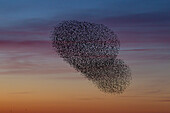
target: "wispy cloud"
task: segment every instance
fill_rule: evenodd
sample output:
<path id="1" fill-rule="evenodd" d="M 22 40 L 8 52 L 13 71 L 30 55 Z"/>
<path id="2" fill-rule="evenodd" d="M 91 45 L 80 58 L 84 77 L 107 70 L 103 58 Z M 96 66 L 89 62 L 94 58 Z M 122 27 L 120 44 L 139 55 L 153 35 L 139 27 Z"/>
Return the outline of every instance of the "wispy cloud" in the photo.
<path id="1" fill-rule="evenodd" d="M 125 49 L 123 50 L 119 50 L 122 51 L 151 51 L 155 49 Z"/>
<path id="2" fill-rule="evenodd" d="M 59 76 L 57 77 L 48 77 L 48 79 L 52 79 L 63 80 L 83 80 L 87 78 L 80 76 L 75 77 L 73 76 Z M 71 72 L 75 72 L 77 71 L 73 71 Z M 64 71 L 64 70 L 63 69 L 63 71 Z"/>
<path id="3" fill-rule="evenodd" d="M 170 16 L 166 14 L 170 13 L 168 12 L 154 12 L 150 13 L 146 13 L 136 14 L 131 14 L 129 15 L 112 17 L 101 19 L 100 22 L 113 26 L 136 26 L 151 27 L 160 26 L 158 27 L 163 26 L 168 26 L 170 24 L 169 19 L 170 21 Z"/>
<path id="4" fill-rule="evenodd" d="M 162 102 L 168 102 L 169 104 L 170 100 L 170 99 L 166 99 L 168 100 L 157 100 L 155 101 Z"/>
<path id="5" fill-rule="evenodd" d="M 14 41 L 0 41 L 0 51 L 1 49 L 0 58 L 1 63 L 0 68 L 0 74 L 23 74 L 25 75 L 29 73 L 30 74 L 51 74 L 72 72 L 74 71 L 70 68 L 66 69 L 67 65 L 66 66 L 61 62 L 63 62 L 61 58 L 59 58 L 57 54 L 53 48 L 52 47 L 51 43 L 48 41 L 24 41 L 20 42 Z M 57 65 L 59 63 L 62 65 Z"/>
<path id="6" fill-rule="evenodd" d="M 101 97 L 96 98 L 98 97 L 94 97 L 88 98 L 90 97 L 86 97 L 82 98 L 77 98 L 78 100 L 87 101 L 99 100 L 103 100 L 105 98 L 99 98 Z"/>
<path id="7" fill-rule="evenodd" d="M 11 92 L 8 94 L 17 95 L 21 95 L 30 94 L 32 92 L 24 91 L 22 92 Z"/>

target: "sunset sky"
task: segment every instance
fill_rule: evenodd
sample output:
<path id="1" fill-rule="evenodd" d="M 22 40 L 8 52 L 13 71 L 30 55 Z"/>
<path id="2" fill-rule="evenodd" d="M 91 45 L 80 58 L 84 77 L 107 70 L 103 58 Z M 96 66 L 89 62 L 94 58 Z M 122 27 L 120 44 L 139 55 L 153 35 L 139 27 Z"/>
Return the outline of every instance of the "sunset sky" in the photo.
<path id="1" fill-rule="evenodd" d="M 170 113 L 170 0 L 0 0 L 0 85 L 0 113 Z M 130 85 L 125 91 L 124 93 L 115 95 L 102 92 L 91 82 L 85 78 L 61 58 L 60 58 L 52 47 L 50 36 L 54 26 L 64 20 L 76 20 L 104 24 L 113 30 L 117 35 L 121 43 L 119 55 L 118 57 L 124 60 L 130 67 L 132 71 L 132 81 Z"/>

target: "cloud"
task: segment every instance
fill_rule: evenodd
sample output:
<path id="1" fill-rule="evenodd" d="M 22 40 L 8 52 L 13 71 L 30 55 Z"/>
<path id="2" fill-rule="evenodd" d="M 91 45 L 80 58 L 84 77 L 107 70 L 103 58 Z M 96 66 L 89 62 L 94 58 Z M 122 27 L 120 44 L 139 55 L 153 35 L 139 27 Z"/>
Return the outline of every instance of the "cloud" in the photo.
<path id="1" fill-rule="evenodd" d="M 92 98 L 86 97 L 82 98 L 77 98 L 78 100 L 87 101 L 99 100 L 103 100 L 104 98 L 90 97 Z"/>
<path id="2" fill-rule="evenodd" d="M 48 40 L 50 36 L 52 30 L 54 25 L 55 26 L 58 22 L 60 20 L 62 19 L 60 19 L 56 20 L 54 16 L 53 18 L 47 19 L 37 18 L 33 18 L 20 20 L 20 22 L 16 24 L 11 24 L 10 26 L 4 27 L 0 27 L 0 35 L 1 33 L 0 39 L 3 40 L 12 40 L 17 41 L 34 40 Z"/>
<path id="3" fill-rule="evenodd" d="M 169 34 L 170 26 L 169 28 L 170 22 L 169 23 L 170 18 L 168 10 L 167 12 L 163 11 L 165 12 L 149 12 L 133 14 L 129 14 L 120 16 L 116 15 L 105 16 L 101 16 L 97 18 L 91 19 L 90 19 L 92 15 L 85 15 L 87 14 L 82 15 L 82 11 L 77 14 L 73 14 L 75 13 L 70 14 L 69 18 L 64 18 L 64 16 L 58 19 L 57 15 L 50 16 L 50 17 L 45 19 L 43 18 L 28 18 L 21 20 L 18 24 L 9 26 L 10 27 L 4 28 L 0 28 L 0 32 L 1 34 L 0 38 L 4 40 L 15 40 L 19 41 L 28 40 L 48 40 L 50 36 L 50 34 L 52 30 L 55 25 L 63 20 L 73 19 L 87 21 L 92 21 L 96 23 L 102 23 L 108 26 L 113 29 L 118 36 L 121 40 L 121 42 L 138 42 L 159 43 L 163 42 L 164 43 L 170 43 Z M 83 16 L 83 20 L 78 16 Z M 86 9 L 88 13 L 90 9 Z M 96 8 L 96 12 L 98 11 Z"/>
<path id="4" fill-rule="evenodd" d="M 130 98 L 140 98 L 147 97 L 147 96 L 135 95 L 133 96 L 121 96 L 119 97 Z"/>
<path id="5" fill-rule="evenodd" d="M 49 41 L 40 40 L 30 41 L 18 41 L 4 40 L 0 40 L 0 50 L 3 51 L 9 51 L 7 50 L 12 51 L 16 50 L 14 51 L 18 51 L 22 52 L 21 51 L 25 52 L 30 51 L 28 52 L 33 51 L 42 50 L 38 52 L 45 52 L 45 53 L 50 51 L 52 50 L 48 48 L 52 48 L 51 42 Z"/>
<path id="6" fill-rule="evenodd" d="M 151 51 L 155 49 L 125 49 L 123 50 L 119 50 L 122 51 Z"/>
<path id="7" fill-rule="evenodd" d="M 25 74 L 23 75 L 32 74 L 55 74 L 60 73 L 75 72 L 70 68 L 65 68 L 68 66 L 63 63 L 63 61 L 58 56 L 54 49 L 53 49 L 51 44 L 50 41 L 23 41 L 19 42 L 15 41 L 2 41 L 1 39 L 0 44 L 0 52 L 1 50 L 0 57 L 0 63 L 1 61 L 0 70 L 0 74 Z"/>
<path id="8" fill-rule="evenodd" d="M 8 94 L 20 95 L 30 94 L 32 92 L 24 91 L 22 92 L 11 92 Z"/>
<path id="9" fill-rule="evenodd" d="M 169 104 L 170 100 L 170 99 L 166 99 L 168 100 L 156 100 L 159 102 L 168 102 Z"/>
<path id="10" fill-rule="evenodd" d="M 151 13 L 146 13 L 132 14 L 123 16 L 119 16 L 104 18 L 98 21 L 104 23 L 111 26 L 141 26 L 148 27 L 153 26 L 151 27 L 160 26 L 168 26 L 170 24 L 169 20 L 170 20 L 169 12 L 155 12 Z"/>
<path id="11" fill-rule="evenodd" d="M 148 95 L 153 94 L 159 94 L 163 92 L 162 90 L 158 89 L 156 90 L 155 90 L 144 92 L 146 94 L 150 94 Z"/>
<path id="12" fill-rule="evenodd" d="M 48 79 L 52 79 L 63 80 L 84 80 L 86 78 L 82 77 L 80 77 L 76 76 L 78 77 L 68 76 L 62 76 L 58 77 L 51 77 Z M 77 72 L 73 70 L 72 72 L 76 73 L 74 72 Z"/>
<path id="13" fill-rule="evenodd" d="M 0 63 L 1 61 L 0 70 L 0 74 L 25 74 L 23 75 L 32 74 L 50 74 L 69 73 L 74 73 L 76 72 L 73 68 L 69 66 L 60 58 L 52 47 L 51 42 L 49 41 L 38 40 L 36 41 L 10 41 L 0 40 L 0 52 L 1 50 L 0 57 Z M 149 47 L 147 48 L 135 48 L 138 46 L 132 46 L 128 47 L 124 47 L 121 49 L 119 57 L 125 58 L 130 60 L 130 59 L 134 61 L 138 60 L 153 61 L 169 61 L 169 54 L 167 54 L 168 48 Z M 68 79 L 66 78 L 62 78 L 59 77 L 55 79 Z M 136 43 L 134 44 L 138 45 L 141 43 Z M 73 78 L 68 78 L 71 79 L 75 79 Z M 74 78 L 77 79 L 79 78 Z"/>

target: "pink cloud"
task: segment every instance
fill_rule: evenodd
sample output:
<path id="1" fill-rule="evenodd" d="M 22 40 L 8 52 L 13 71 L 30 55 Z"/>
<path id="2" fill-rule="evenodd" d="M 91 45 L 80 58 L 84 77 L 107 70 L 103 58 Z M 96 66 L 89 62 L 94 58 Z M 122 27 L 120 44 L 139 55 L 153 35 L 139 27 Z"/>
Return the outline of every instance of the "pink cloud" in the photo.
<path id="1" fill-rule="evenodd" d="M 24 75 L 31 74 L 53 74 L 70 73 L 74 73 L 78 71 L 76 71 L 60 58 L 52 47 L 51 42 L 49 41 L 19 41 L 21 42 L 13 41 L 2 41 L 1 39 L 0 44 L 0 52 L 1 50 L 0 57 L 0 63 L 1 61 L 0 70 L 0 74 L 20 74 Z M 124 59 L 126 63 L 126 59 L 129 63 L 130 64 L 138 65 L 138 61 L 154 61 L 152 62 L 159 61 L 164 61 L 166 62 L 170 60 L 169 54 L 168 54 L 170 49 L 168 47 L 166 48 L 162 48 L 155 46 L 147 47 L 142 45 L 138 46 L 135 46 L 140 44 L 138 43 L 134 43 L 136 44 L 134 47 L 133 43 L 129 43 L 130 46 L 121 48 L 121 50 L 118 56 L 118 58 Z"/>
<path id="2" fill-rule="evenodd" d="M 9 41 L 0 41 L 0 52 L 1 50 L 0 57 L 0 63 L 1 61 L 0 70 L 0 74 L 16 74 L 37 73 L 48 74 L 48 73 L 52 74 L 65 72 L 69 72 L 73 71 L 69 69 L 67 70 L 65 70 L 65 66 L 62 64 L 58 66 L 57 63 L 61 63 L 62 61 L 62 59 L 57 59 L 59 58 L 57 54 L 53 49 L 51 45 L 50 41 L 25 41 L 21 42 Z"/>
<path id="3" fill-rule="evenodd" d="M 120 50 L 123 51 L 151 51 L 155 49 L 127 49 L 125 50 Z"/>
<path id="4" fill-rule="evenodd" d="M 7 36 L 11 35 L 15 36 L 13 35 L 23 35 L 21 36 L 26 35 L 46 35 L 49 33 L 47 32 L 46 32 L 42 31 L 44 32 L 38 31 L 10 31 L 8 30 L 4 31 L 0 30 L 0 34 L 3 35 L 9 35 Z"/>

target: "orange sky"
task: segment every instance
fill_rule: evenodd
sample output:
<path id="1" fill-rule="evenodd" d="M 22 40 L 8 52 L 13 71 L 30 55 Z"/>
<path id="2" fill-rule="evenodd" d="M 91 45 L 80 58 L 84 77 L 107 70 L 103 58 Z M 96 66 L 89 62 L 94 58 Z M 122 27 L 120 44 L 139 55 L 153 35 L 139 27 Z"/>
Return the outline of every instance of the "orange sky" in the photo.
<path id="1" fill-rule="evenodd" d="M 44 42 L 37 46 L 40 42 L 35 42 L 31 47 L 29 43 L 26 43 L 29 45 L 22 45 L 22 43 L 16 44 L 20 47 L 13 48 L 8 46 L 0 45 L 1 49 L 0 60 L 2 64 L 0 66 L 0 113 L 70 113 L 140 113 L 170 113 L 169 105 L 170 107 L 170 97 L 169 66 L 170 68 L 169 60 L 167 57 L 169 49 L 159 49 L 155 50 L 141 49 L 132 49 L 135 47 L 128 46 L 124 48 L 125 44 L 123 44 L 120 53 L 119 58 L 125 59 L 125 61 L 130 67 L 132 71 L 132 81 L 130 85 L 123 94 L 115 95 L 111 94 L 107 94 L 100 91 L 93 83 L 82 77 L 81 73 L 76 71 L 60 58 L 57 55 L 53 50 L 50 43 Z M 14 45 L 19 42 L 13 42 Z M 41 48 L 40 50 L 39 45 Z"/>
<path id="2" fill-rule="evenodd" d="M 170 91 L 168 85 L 169 83 L 165 82 L 159 85 L 159 78 L 154 78 L 154 80 L 151 76 L 145 77 L 141 77 L 133 74 L 133 80 L 130 86 L 123 94 L 117 95 L 108 94 L 101 92 L 98 88 L 94 86 L 94 84 L 84 78 L 78 73 L 74 71 L 70 73 L 66 72 L 60 73 L 53 75 L 52 74 L 46 75 L 28 75 L 30 74 L 24 75 L 0 75 L 0 86 L 0 112 L 9 113 L 13 112 L 14 113 L 95 113 L 93 112 L 102 113 L 106 112 L 109 113 L 143 113 L 162 113 L 162 112 L 166 113 L 170 112 L 169 105 L 170 107 L 169 96 Z"/>

